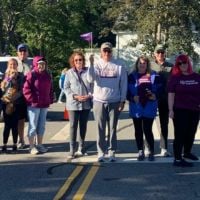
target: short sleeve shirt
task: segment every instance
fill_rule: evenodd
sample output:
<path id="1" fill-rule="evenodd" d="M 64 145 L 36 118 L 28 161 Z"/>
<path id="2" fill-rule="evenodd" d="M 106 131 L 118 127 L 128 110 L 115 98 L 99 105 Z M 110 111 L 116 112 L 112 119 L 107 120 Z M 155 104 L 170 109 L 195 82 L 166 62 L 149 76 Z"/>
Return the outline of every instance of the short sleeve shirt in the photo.
<path id="1" fill-rule="evenodd" d="M 200 111 L 200 75 L 196 73 L 193 73 L 189 75 L 172 75 L 169 81 L 168 86 L 168 92 L 171 93 L 175 93 L 174 106 L 174 108 L 177 108 Z"/>

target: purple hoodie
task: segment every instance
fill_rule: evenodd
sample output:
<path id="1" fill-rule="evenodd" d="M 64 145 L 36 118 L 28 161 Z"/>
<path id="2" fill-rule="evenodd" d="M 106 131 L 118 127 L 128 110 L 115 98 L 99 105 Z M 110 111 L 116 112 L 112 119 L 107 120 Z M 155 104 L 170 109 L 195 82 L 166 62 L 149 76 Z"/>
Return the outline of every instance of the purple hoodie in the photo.
<path id="1" fill-rule="evenodd" d="M 38 67 L 38 61 L 43 60 L 46 62 L 45 58 L 40 56 L 35 56 L 33 59 L 33 70 L 27 73 L 26 80 L 24 84 L 23 91 L 24 96 L 26 100 L 27 105 L 30 106 L 38 108 L 45 108 L 49 107 L 49 105 L 53 103 L 53 90 L 51 76 L 48 72 L 49 71 L 45 70 L 41 72 L 39 72 Z"/>

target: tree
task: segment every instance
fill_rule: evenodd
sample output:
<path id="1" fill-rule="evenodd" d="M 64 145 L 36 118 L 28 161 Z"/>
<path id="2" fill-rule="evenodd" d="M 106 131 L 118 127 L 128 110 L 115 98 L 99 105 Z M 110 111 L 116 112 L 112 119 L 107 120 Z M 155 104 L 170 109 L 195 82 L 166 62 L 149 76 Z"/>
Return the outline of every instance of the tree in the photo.
<path id="1" fill-rule="evenodd" d="M 4 52 L 4 54 L 8 54 L 9 52 L 11 41 L 15 39 L 15 32 L 20 18 L 23 14 L 24 11 L 31 1 L 32 0 L 23 0 L 25 1 L 17 0 L 1 0 L 0 3 L 0 10 L 1 21 L 0 25 L 1 33 L 1 52 Z"/>

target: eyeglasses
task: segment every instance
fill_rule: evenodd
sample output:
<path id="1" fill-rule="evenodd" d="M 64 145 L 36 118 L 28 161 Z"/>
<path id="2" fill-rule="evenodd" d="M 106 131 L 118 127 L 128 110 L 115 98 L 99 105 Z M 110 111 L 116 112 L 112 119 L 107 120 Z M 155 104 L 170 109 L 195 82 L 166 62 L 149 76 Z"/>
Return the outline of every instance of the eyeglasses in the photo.
<path id="1" fill-rule="evenodd" d="M 80 62 L 84 60 L 82 59 L 76 59 L 73 61 L 78 62 L 79 61 Z"/>
<path id="2" fill-rule="evenodd" d="M 110 53 L 113 52 L 109 49 L 103 49 L 103 52 L 107 53 L 105 52 Z"/>
<path id="3" fill-rule="evenodd" d="M 181 62 L 178 62 L 178 65 L 181 66 L 183 64 L 187 64 L 187 62 L 185 61 Z"/>
<path id="4" fill-rule="evenodd" d="M 164 54 L 166 52 L 162 51 L 158 51 L 155 53 L 160 54 Z"/>

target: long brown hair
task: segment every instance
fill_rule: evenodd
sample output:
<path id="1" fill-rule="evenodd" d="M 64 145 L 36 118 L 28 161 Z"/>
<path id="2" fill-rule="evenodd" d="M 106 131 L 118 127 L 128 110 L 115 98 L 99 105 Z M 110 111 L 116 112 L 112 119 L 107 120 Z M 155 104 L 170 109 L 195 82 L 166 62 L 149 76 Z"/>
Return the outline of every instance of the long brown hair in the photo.
<path id="1" fill-rule="evenodd" d="M 146 73 L 150 73 L 151 71 L 151 66 L 150 61 L 148 57 L 144 55 L 141 55 L 141 56 L 137 58 L 133 71 L 134 71 L 138 72 L 138 65 L 140 61 L 141 58 L 143 60 L 146 61 L 147 65 Z"/>

